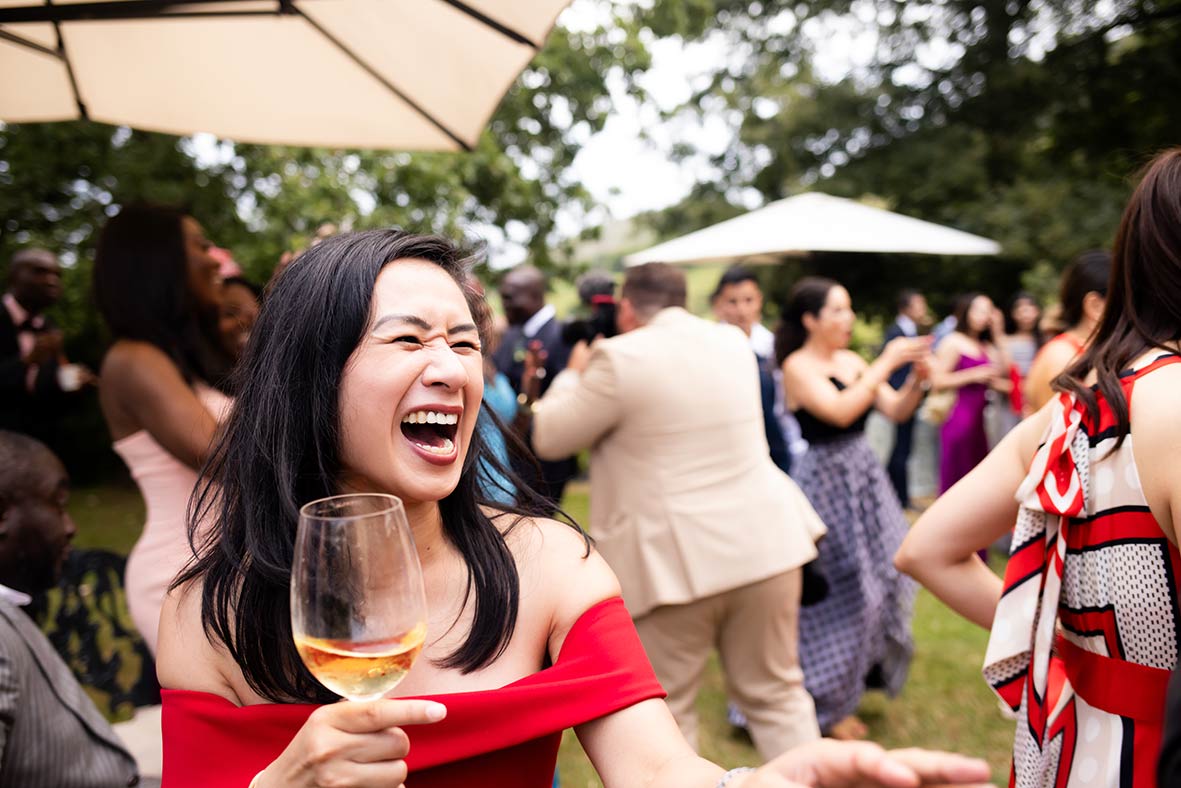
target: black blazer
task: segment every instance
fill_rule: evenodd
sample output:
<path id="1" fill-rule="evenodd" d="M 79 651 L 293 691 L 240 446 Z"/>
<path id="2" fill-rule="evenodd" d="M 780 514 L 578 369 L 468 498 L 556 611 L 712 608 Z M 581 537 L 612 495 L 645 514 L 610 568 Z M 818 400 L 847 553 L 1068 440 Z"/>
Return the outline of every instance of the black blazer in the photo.
<path id="1" fill-rule="evenodd" d="M 577 458 L 572 457 L 554 461 L 538 461 L 535 467 L 533 458 L 514 456 L 512 460 L 515 471 L 527 485 L 556 504 L 560 502 L 565 486 L 578 472 Z M 498 370 L 506 375 L 515 391 L 520 392 L 527 344 L 531 341 L 525 338 L 522 325 L 508 327 L 500 345 L 493 358 Z M 561 339 L 561 325 L 556 318 L 550 318 L 532 339 L 540 341 L 546 352 L 545 377 L 540 381 L 539 396 L 544 395 L 554 379 L 566 366 L 570 350 Z M 525 435 L 525 443 L 530 443 L 530 437 Z"/>
<path id="2" fill-rule="evenodd" d="M 54 418 L 54 413 L 63 395 L 57 380 L 58 364 L 56 360 L 48 361 L 39 365 L 32 392 L 29 391 L 27 379 L 28 368 L 21 360 L 16 327 L 7 309 L 0 303 L 0 429 L 41 435 L 43 425 Z M 52 330 L 57 326 L 47 317 L 42 331 Z"/>
<path id="3" fill-rule="evenodd" d="M 888 379 L 889 384 L 896 390 L 900 389 L 905 383 L 911 372 L 913 364 L 907 364 L 894 371 Z M 892 340 L 899 337 L 907 336 L 901 325 L 896 321 L 890 325 L 885 334 L 883 346 Z"/>
<path id="4" fill-rule="evenodd" d="M 515 391 L 520 392 L 526 348 L 529 342 L 524 335 L 523 326 L 518 325 L 509 327 L 505 332 L 500 345 L 493 358 L 498 370 L 506 375 Z M 544 395 L 554 377 L 566 367 L 570 350 L 561 340 L 561 325 L 556 318 L 550 318 L 532 339 L 541 341 L 547 356 L 545 363 L 546 377 L 541 381 L 540 394 Z"/>

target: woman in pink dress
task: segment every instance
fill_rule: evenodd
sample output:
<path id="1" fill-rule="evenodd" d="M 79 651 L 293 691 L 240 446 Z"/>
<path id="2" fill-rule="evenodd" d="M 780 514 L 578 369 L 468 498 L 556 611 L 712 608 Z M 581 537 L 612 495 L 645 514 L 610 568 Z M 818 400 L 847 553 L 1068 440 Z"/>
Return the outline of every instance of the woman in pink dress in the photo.
<path id="1" fill-rule="evenodd" d="M 1011 432 L 981 464 L 943 496 L 917 521 L 896 557 L 896 563 L 967 619 L 992 630 L 983 668 L 987 682 L 1017 715 L 1011 785 L 1068 788 L 1154 788 L 1170 672 L 1177 667 L 1181 648 L 1180 557 L 1177 548 L 1177 519 L 1181 514 L 1181 468 L 1175 449 L 1181 442 L 1181 413 L 1176 402 L 1181 386 L 1181 147 L 1157 156 L 1131 198 L 1115 240 L 1107 308 L 1084 354 L 1054 381 L 1057 397 Z M 972 554 L 1014 528 L 1013 547 L 1003 582 Z"/>
<path id="2" fill-rule="evenodd" d="M 218 261 L 208 254 L 211 246 L 198 222 L 178 211 L 158 206 L 141 205 L 126 207 L 107 223 L 100 236 L 94 271 L 95 294 L 101 312 L 115 340 L 104 359 L 101 372 L 100 403 L 117 452 L 123 458 L 140 489 L 148 512 L 143 532 L 128 557 L 124 588 L 131 617 L 153 654 L 156 650 L 159 613 L 169 582 L 192 555 L 185 526 L 188 501 L 217 426 L 229 402 L 218 386 L 224 382 L 232 362 L 221 346 L 217 323 L 221 283 Z"/>

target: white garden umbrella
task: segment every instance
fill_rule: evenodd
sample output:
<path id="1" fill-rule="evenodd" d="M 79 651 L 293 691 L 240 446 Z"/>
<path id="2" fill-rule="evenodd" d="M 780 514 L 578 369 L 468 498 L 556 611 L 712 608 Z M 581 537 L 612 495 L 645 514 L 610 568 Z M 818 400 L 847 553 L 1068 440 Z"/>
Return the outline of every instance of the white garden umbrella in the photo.
<path id="1" fill-rule="evenodd" d="M 43 0 L 0 0 L 0 121 L 16 122 L 86 119 L 181 135 L 205 131 L 234 141 L 318 146 L 416 150 L 471 149 L 508 88 L 542 45 L 567 0 L 199 0 L 190 3 L 165 0 Z"/>
<path id="2" fill-rule="evenodd" d="M 691 264 L 742 262 L 753 263 L 775 262 L 783 257 L 816 251 L 885 252 L 954 255 L 997 255 L 1001 247 L 994 241 L 954 229 L 866 205 L 850 200 L 813 192 L 777 201 L 756 210 L 625 257 L 625 264 L 631 266 L 652 262 Z"/>

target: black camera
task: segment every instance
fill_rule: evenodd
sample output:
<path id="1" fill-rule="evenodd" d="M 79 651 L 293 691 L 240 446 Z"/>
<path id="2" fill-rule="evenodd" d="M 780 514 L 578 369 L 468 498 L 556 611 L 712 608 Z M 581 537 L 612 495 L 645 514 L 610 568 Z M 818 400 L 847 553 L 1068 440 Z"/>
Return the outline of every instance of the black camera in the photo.
<path id="1" fill-rule="evenodd" d="M 614 296 L 614 281 L 610 274 L 600 271 L 592 271 L 579 278 L 577 287 L 584 315 L 569 320 L 562 325 L 561 340 L 568 348 L 580 341 L 590 342 L 600 336 L 606 338 L 614 336 L 617 332 L 616 321 L 616 304 Z"/>

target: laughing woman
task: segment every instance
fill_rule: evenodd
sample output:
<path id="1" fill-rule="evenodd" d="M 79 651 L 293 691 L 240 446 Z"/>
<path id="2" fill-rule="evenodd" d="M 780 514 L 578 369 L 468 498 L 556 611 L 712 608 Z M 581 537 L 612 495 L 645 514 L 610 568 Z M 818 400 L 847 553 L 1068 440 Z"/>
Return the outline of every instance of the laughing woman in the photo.
<path id="1" fill-rule="evenodd" d="M 374 231 L 329 238 L 294 261 L 274 283 L 239 369 L 237 406 L 208 467 L 199 506 L 213 523 L 192 567 L 178 580 L 162 614 L 159 674 L 164 690 L 165 783 L 175 788 L 191 786 L 506 786 L 549 787 L 562 730 L 573 725 L 606 786 L 749 787 L 803 784 L 916 786 L 921 782 L 968 782 L 986 779 L 982 764 L 942 754 L 907 752 L 888 755 L 870 745 L 847 747 L 824 741 L 784 756 L 760 770 L 730 773 L 696 756 L 678 732 L 622 602 L 617 579 L 577 529 L 523 512 L 492 508 L 481 496 L 476 467 L 488 457 L 477 427 L 483 384 L 478 298 L 465 284 L 468 259 L 448 241 L 393 231 Z M 402 498 L 423 568 L 429 613 L 426 647 L 392 698 L 363 703 L 336 700 L 303 666 L 291 638 L 289 590 L 298 509 L 311 500 L 343 492 L 381 492 Z M 443 424 L 421 423 L 418 413 L 444 414 Z"/>

